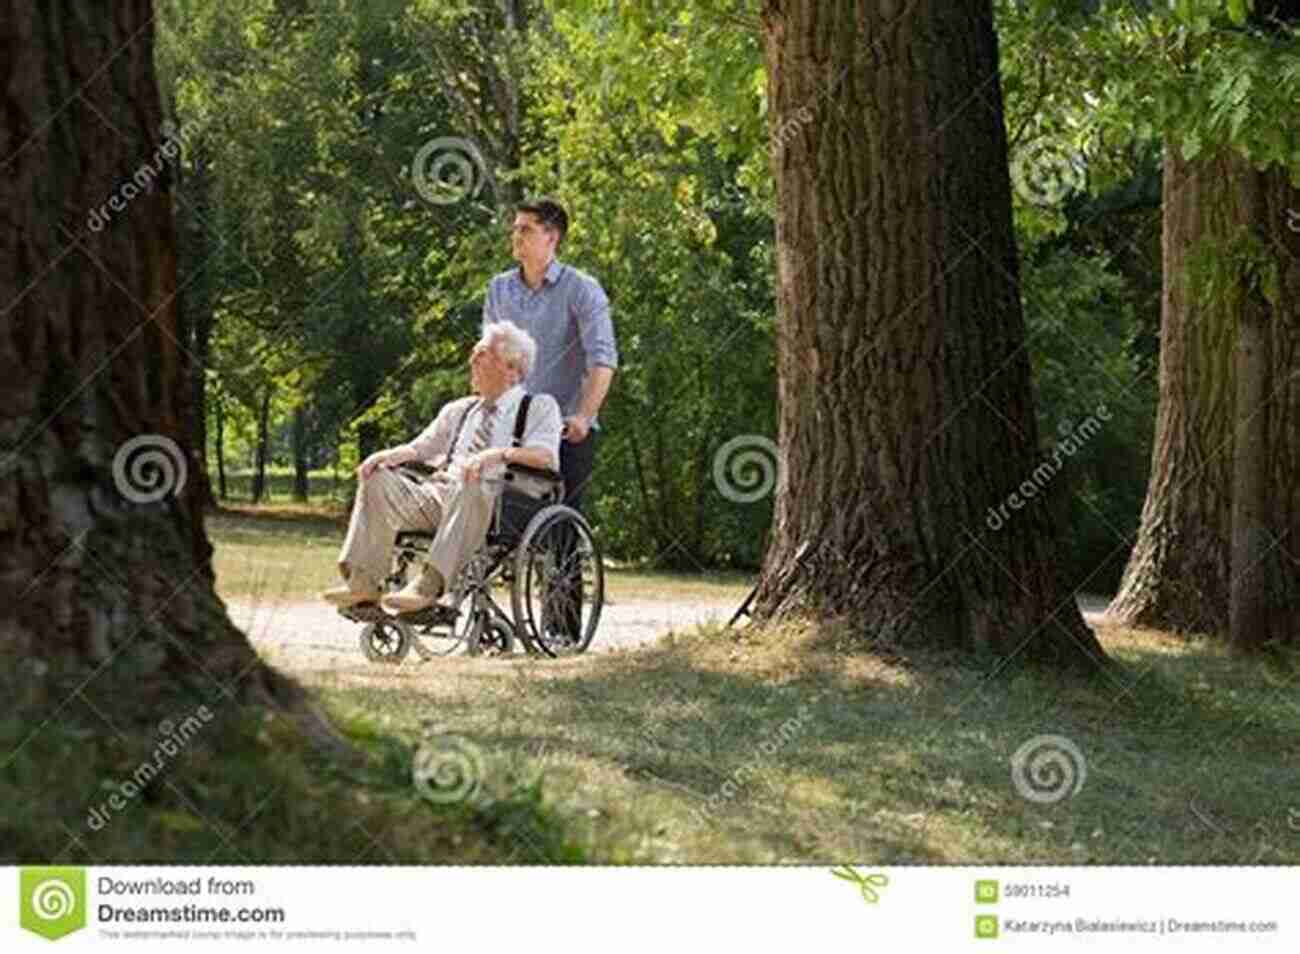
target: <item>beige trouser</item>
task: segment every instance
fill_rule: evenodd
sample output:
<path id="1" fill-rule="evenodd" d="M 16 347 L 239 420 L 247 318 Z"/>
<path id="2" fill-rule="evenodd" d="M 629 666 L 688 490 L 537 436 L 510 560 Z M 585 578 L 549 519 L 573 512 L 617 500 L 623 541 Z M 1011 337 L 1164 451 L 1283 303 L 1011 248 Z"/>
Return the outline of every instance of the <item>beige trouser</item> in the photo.
<path id="1" fill-rule="evenodd" d="M 457 569 L 483 545 L 493 513 L 495 496 L 481 481 L 462 482 L 459 467 L 424 478 L 382 467 L 360 482 L 351 516 L 349 528 L 339 556 L 340 571 L 353 589 L 381 588 L 380 584 L 390 571 L 396 533 L 406 530 L 437 531 L 426 559 L 440 573 L 448 590 L 455 585 Z"/>

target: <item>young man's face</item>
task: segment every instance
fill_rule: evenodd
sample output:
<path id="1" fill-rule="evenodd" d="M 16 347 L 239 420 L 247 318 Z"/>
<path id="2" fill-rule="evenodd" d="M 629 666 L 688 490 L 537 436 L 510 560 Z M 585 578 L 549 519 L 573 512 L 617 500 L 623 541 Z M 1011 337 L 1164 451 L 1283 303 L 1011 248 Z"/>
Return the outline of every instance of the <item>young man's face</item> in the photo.
<path id="1" fill-rule="evenodd" d="M 545 262 L 553 255 L 559 235 L 554 228 L 544 226 L 533 212 L 518 212 L 514 221 L 512 235 L 512 252 L 517 261 Z"/>

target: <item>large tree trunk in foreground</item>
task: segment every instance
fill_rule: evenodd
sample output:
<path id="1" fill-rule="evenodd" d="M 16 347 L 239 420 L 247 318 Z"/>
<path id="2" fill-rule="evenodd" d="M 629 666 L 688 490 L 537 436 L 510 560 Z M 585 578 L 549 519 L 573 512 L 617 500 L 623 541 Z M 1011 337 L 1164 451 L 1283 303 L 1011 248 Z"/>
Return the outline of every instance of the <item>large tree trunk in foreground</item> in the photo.
<path id="1" fill-rule="evenodd" d="M 1288 208 L 1300 208 L 1300 196 L 1279 168 L 1261 173 L 1232 153 L 1187 163 L 1175 142 L 1166 148 L 1164 192 L 1164 267 L 1159 404 L 1150 480 L 1137 540 L 1110 615 L 1128 624 L 1229 637 L 1240 649 L 1256 647 L 1271 639 L 1290 642 L 1300 634 L 1300 604 L 1297 600 L 1300 542 L 1300 235 L 1286 228 Z M 1276 271 L 1277 287 L 1272 303 L 1260 282 L 1230 263 L 1232 250 L 1252 237 Z M 1218 271 L 1214 294 L 1206 298 L 1189 268 L 1200 249 L 1214 257 Z"/>
<path id="2" fill-rule="evenodd" d="M 0 624 L 0 652 L 31 662 L 34 699 L 43 697 L 49 719 L 70 699 L 54 680 L 72 678 L 79 698 L 114 712 L 105 677 L 119 677 L 142 700 L 181 682 L 225 686 L 235 699 L 254 699 L 289 706 L 319 730 L 318 738 L 335 738 L 311 714 L 300 688 L 261 663 L 243 633 L 232 625 L 214 591 L 210 546 L 202 521 L 199 481 L 180 477 L 198 470 L 188 421 L 191 392 L 178 359 L 176 238 L 167 181 L 142 174 L 160 146 L 160 103 L 153 67 L 152 15 L 149 2 L 33 4 L 0 1 L 0 63 L 5 173 L 0 179 L 0 204 L 7 222 L 0 230 L 0 299 L 7 310 L 0 332 L 0 596 L 7 610 Z M 141 443 L 138 453 L 124 454 L 133 439 Z"/>
<path id="3" fill-rule="evenodd" d="M 1004 519 L 989 518 L 1040 466 L 1020 297 L 997 50 L 989 3 L 787 0 L 767 3 L 764 15 L 774 170 L 777 186 L 780 442 L 785 467 L 778 487 L 773 544 L 766 556 L 758 603 L 760 616 L 815 609 L 849 618 L 874 639 L 974 648 L 1091 670 L 1105 656 L 1055 569 L 1057 540 L 1043 496 L 1031 484 Z"/>

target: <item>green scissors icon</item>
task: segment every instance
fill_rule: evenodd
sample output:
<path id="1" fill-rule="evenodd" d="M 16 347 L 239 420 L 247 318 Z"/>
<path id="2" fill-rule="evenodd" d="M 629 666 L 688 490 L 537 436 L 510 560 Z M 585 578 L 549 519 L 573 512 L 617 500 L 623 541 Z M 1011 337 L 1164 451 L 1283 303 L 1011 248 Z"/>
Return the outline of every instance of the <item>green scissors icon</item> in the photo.
<path id="1" fill-rule="evenodd" d="M 878 903 L 879 895 L 875 889 L 887 886 L 889 882 L 888 877 L 881 873 L 873 873 L 865 876 L 856 871 L 851 866 L 845 865 L 838 869 L 832 869 L 831 874 L 844 880 L 857 884 L 865 901 L 869 903 Z"/>

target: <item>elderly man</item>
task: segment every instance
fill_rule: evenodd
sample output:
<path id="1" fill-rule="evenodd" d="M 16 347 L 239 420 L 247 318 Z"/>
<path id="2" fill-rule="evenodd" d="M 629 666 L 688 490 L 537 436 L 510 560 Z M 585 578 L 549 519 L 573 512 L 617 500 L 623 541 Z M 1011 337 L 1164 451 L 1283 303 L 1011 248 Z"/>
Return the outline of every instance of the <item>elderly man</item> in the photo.
<path id="1" fill-rule="evenodd" d="M 535 364 L 537 347 L 531 336 L 511 322 L 499 322 L 485 328 L 469 359 L 474 396 L 447 403 L 430 426 L 410 443 L 372 453 L 357 469 L 360 481 L 348 532 L 339 557 L 339 570 L 346 583 L 323 592 L 323 598 L 341 607 L 380 600 L 382 581 L 389 571 L 395 535 L 400 530 L 436 530 L 426 561 L 402 590 L 381 598 L 386 613 L 407 613 L 427 608 L 453 584 L 458 569 L 484 542 L 498 491 L 484 481 L 499 476 L 507 463 L 556 470 L 562 421 L 556 401 L 545 394 L 533 397 L 520 446 L 511 446 L 518 411 L 525 392 L 520 383 Z M 404 462 L 442 458 L 442 466 L 428 480 L 395 468 Z"/>

